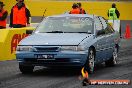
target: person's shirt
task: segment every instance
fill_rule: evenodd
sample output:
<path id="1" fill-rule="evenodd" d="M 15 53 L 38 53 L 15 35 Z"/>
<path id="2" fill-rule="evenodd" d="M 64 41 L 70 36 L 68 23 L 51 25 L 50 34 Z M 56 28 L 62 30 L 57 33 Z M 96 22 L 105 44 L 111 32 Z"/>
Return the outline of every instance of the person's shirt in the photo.
<path id="1" fill-rule="evenodd" d="M 2 21 L 6 19 L 8 15 L 8 13 L 5 9 L 5 13 L 4 11 L 3 16 L 0 16 L 0 21 Z M 2 10 L 0 10 L 0 13 L 2 13 Z"/>
<path id="2" fill-rule="evenodd" d="M 81 13 L 79 8 L 75 8 L 73 9 L 68 13 L 71 14 L 80 14 Z"/>
<path id="3" fill-rule="evenodd" d="M 4 25 L 0 25 L 0 29 L 6 28 L 6 21 L 8 14 L 9 13 L 5 10 L 4 9 L 0 10 L 1 15 L 0 18 L 0 22 L 4 22 L 5 25 L 3 26 Z M 3 13 L 3 11 L 4 11 L 4 12 Z"/>
<path id="4" fill-rule="evenodd" d="M 82 8 L 80 8 L 80 13 L 82 14 L 86 14 L 85 10 Z"/>
<path id="5" fill-rule="evenodd" d="M 117 16 L 118 19 L 120 17 L 120 13 L 117 8 L 115 8 L 115 12 Z M 109 18 L 109 9 L 107 14 L 108 16 Z"/>
<path id="6" fill-rule="evenodd" d="M 25 11 L 27 20 L 27 24 L 30 24 L 30 19 L 31 15 L 29 9 L 25 6 L 24 2 L 21 6 L 18 6 L 16 3 L 16 5 L 12 7 L 10 15 L 10 25 L 8 26 L 13 27 L 13 8 L 17 5 L 19 11 L 22 7 L 26 7 Z"/>

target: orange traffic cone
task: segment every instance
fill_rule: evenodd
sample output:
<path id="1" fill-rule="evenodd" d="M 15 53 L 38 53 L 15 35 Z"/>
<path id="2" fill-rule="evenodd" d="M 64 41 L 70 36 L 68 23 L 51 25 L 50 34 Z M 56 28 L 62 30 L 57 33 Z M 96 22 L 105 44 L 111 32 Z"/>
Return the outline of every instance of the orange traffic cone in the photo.
<path id="1" fill-rule="evenodd" d="M 125 33 L 124 37 L 127 39 L 131 38 L 131 35 L 130 26 L 131 25 L 127 24 Z"/>

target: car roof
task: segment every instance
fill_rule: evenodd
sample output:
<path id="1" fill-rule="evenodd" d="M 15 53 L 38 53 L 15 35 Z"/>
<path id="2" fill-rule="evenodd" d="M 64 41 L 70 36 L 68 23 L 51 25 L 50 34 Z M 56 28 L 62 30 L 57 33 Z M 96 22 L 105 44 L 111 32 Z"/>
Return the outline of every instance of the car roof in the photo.
<path id="1" fill-rule="evenodd" d="M 93 17 L 97 15 L 85 14 L 62 14 L 60 15 L 47 16 L 50 17 L 88 17 L 93 18 L 95 18 Z"/>

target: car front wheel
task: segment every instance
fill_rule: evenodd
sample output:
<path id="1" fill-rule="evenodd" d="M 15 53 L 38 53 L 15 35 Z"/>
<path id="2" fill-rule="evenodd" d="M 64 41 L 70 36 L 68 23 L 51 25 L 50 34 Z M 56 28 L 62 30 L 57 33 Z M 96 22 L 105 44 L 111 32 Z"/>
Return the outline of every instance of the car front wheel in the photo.
<path id="1" fill-rule="evenodd" d="M 90 47 L 89 51 L 87 61 L 85 65 L 86 67 L 86 71 L 87 69 L 88 73 L 92 74 L 94 72 L 95 64 L 95 53 L 92 47 L 91 49 Z"/>

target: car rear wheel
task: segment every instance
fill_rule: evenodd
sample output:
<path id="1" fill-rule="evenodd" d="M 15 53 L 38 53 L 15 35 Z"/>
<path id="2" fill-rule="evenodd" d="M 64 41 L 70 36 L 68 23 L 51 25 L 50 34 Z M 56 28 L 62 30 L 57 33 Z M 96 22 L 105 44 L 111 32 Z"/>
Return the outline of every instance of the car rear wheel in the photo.
<path id="1" fill-rule="evenodd" d="M 115 66 L 117 63 L 118 49 L 119 48 L 115 47 L 112 55 L 111 59 L 105 62 L 105 65 L 108 66 Z"/>
<path id="2" fill-rule="evenodd" d="M 88 73 L 92 74 L 94 72 L 95 64 L 95 53 L 92 47 L 91 49 L 90 47 L 87 60 L 86 65 L 88 66 L 86 66 Z"/>
<path id="3" fill-rule="evenodd" d="M 19 68 L 23 75 L 24 74 L 29 74 L 33 72 L 34 66 L 27 66 L 19 64 Z"/>

